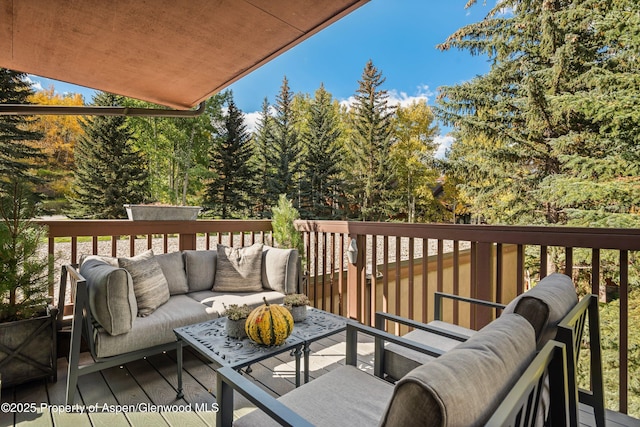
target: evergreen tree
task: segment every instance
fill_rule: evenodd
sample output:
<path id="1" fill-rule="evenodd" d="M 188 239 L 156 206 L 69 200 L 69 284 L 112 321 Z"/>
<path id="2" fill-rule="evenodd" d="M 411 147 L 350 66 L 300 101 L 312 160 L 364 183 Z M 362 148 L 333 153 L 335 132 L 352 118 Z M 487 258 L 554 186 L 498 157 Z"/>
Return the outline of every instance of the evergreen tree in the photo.
<path id="1" fill-rule="evenodd" d="M 84 121 L 82 125 L 85 134 L 80 138 L 75 151 L 76 167 L 71 199 L 72 209 L 71 216 L 86 218 L 121 218 L 126 216 L 123 204 L 135 204 L 144 202 L 148 196 L 147 165 L 142 153 L 133 148 L 132 132 L 128 129 L 125 117 L 115 116 L 96 116 L 91 119 Z M 93 99 L 94 105 L 109 106 L 121 105 L 121 97 L 112 94 L 100 92 Z"/>
<path id="2" fill-rule="evenodd" d="M 230 93 L 227 103 L 228 109 L 220 133 L 214 142 L 210 154 L 210 170 L 213 174 L 213 178 L 207 185 L 205 196 L 205 206 L 211 208 L 215 214 L 219 215 L 223 218 L 239 217 L 246 213 L 250 191 L 250 182 L 253 175 L 250 165 L 250 161 L 252 154 L 252 147 L 250 143 L 250 138 L 244 123 L 244 114 L 237 107 Z"/>
<path id="3" fill-rule="evenodd" d="M 269 163 L 270 159 L 268 152 L 272 138 L 272 119 L 269 112 L 270 106 L 267 97 L 263 101 L 260 116 L 258 120 L 256 129 L 253 134 L 251 140 L 253 155 L 251 162 L 251 168 L 255 173 L 255 179 L 251 180 L 252 189 L 251 194 L 253 195 L 254 203 L 252 207 L 255 216 L 259 218 L 266 218 L 268 214 L 270 204 L 266 184 L 272 175 L 272 170 L 273 166 Z"/>
<path id="4" fill-rule="evenodd" d="M 461 28 L 442 45 L 442 50 L 455 47 L 490 56 L 493 64 L 489 73 L 462 84 L 443 88 L 438 114 L 445 122 L 459 127 L 458 139 L 452 148 L 450 170 L 458 175 L 473 203 L 473 208 L 491 222 L 516 223 L 559 223 L 584 226 L 640 226 L 640 221 L 635 213 L 640 203 L 640 158 L 637 129 L 640 124 L 640 101 L 637 94 L 640 89 L 638 55 L 640 40 L 638 36 L 640 4 L 632 0 L 601 2 L 588 0 L 560 1 L 528 1 L 508 0 L 499 3 L 482 22 Z M 505 16 L 504 7 L 511 12 Z"/>
<path id="5" fill-rule="evenodd" d="M 28 130 L 26 125 L 29 119 L 25 116 L 17 115 L 1 115 L 0 120 L 0 176 L 4 182 L 10 177 L 21 181 L 34 183 L 38 181 L 37 177 L 31 172 L 37 162 L 43 158 L 42 153 L 30 142 L 38 140 L 42 137 L 41 133 Z M 0 68 L 0 104 L 29 104 L 28 97 L 33 94 L 30 84 L 26 80 L 26 74 Z"/>
<path id="6" fill-rule="evenodd" d="M 300 211 L 305 218 L 316 219 L 334 219 L 342 217 L 339 207 L 340 189 L 342 185 L 342 176 L 341 167 L 344 154 L 340 139 L 342 132 L 339 126 L 339 108 L 330 95 L 321 84 L 310 104 L 309 118 L 306 131 L 301 135 L 306 148 L 303 158 L 302 189 Z"/>
<path id="7" fill-rule="evenodd" d="M 275 204 L 281 194 L 285 194 L 288 199 L 293 199 L 296 206 L 299 196 L 299 172 L 301 160 L 301 150 L 300 137 L 295 126 L 296 120 L 292 106 L 293 96 L 285 76 L 279 93 L 276 99 L 275 114 L 272 118 L 271 136 L 266 158 L 269 164 L 273 167 L 266 183 L 269 204 Z"/>
<path id="8" fill-rule="evenodd" d="M 349 171 L 355 203 L 360 207 L 360 219 L 365 220 L 371 220 L 380 221 L 388 218 L 391 213 L 389 203 L 394 179 L 390 154 L 392 130 L 392 118 L 394 109 L 388 105 L 388 92 L 379 88 L 386 81 L 370 59 L 364 69 L 352 108 L 352 131 L 350 143 L 350 159 L 351 167 Z"/>

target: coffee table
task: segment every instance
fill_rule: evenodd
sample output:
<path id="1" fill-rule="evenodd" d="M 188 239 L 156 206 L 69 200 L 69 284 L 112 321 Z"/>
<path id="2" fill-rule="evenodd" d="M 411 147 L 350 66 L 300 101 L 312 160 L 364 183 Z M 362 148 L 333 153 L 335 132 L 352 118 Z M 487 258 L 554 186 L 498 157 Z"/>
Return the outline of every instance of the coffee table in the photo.
<path id="1" fill-rule="evenodd" d="M 174 329 L 177 339 L 178 399 L 183 397 L 182 380 L 183 345 L 189 345 L 210 361 L 222 366 L 226 366 L 239 370 L 250 365 L 285 352 L 290 351 L 295 355 L 296 377 L 296 387 L 300 386 L 300 358 L 304 353 L 305 384 L 309 379 L 309 364 L 310 344 L 315 341 L 346 330 L 347 319 L 315 308 L 308 308 L 307 317 L 304 321 L 295 323 L 293 332 L 281 346 L 267 346 L 256 344 L 248 338 L 239 339 L 231 338 L 226 335 L 226 317 Z"/>

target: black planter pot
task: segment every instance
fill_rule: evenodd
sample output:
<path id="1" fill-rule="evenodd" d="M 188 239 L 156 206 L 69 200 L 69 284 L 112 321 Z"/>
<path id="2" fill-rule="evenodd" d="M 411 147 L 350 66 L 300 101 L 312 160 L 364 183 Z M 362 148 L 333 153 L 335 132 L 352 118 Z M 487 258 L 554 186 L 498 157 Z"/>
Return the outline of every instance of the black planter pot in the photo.
<path id="1" fill-rule="evenodd" d="M 0 323 L 0 371 L 2 382 L 2 388 L 18 385 L 28 381 L 43 378 L 50 378 L 54 383 L 57 379 L 56 319 L 58 310 L 49 306 L 43 316 L 30 319 L 10 322 Z"/>

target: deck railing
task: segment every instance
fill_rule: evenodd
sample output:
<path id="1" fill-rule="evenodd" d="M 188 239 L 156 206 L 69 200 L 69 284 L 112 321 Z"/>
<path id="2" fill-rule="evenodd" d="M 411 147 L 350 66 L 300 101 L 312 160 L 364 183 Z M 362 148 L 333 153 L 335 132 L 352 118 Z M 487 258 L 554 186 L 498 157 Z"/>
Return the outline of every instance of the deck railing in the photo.
<path id="1" fill-rule="evenodd" d="M 618 408 L 611 408 L 627 414 L 629 391 L 629 315 L 630 267 L 635 268 L 635 251 L 640 250 L 640 230 L 555 227 L 522 227 L 506 226 L 315 221 L 298 221 L 297 226 L 305 235 L 307 267 L 310 272 L 309 293 L 315 306 L 373 324 L 375 311 L 384 311 L 422 321 L 434 320 L 433 294 L 437 291 L 505 303 L 554 270 L 570 275 L 576 283 L 587 283 L 586 288 L 580 291 L 604 295 L 613 287 L 619 295 L 618 330 Z M 492 309 L 451 302 L 443 308 L 448 320 L 477 330 L 498 315 Z M 347 254 L 353 245 L 357 250 L 353 262 L 349 262 Z M 637 285 L 638 277 L 633 270 L 630 275 Z"/>
<path id="2" fill-rule="evenodd" d="M 526 227 L 354 222 L 338 221 L 297 221 L 296 226 L 305 236 L 305 262 L 309 277 L 307 290 L 314 306 L 373 325 L 375 311 L 384 311 L 422 321 L 433 320 L 433 294 L 438 291 L 506 303 L 552 270 L 567 273 L 578 283 L 587 281 L 588 287 L 582 291 L 600 294 L 605 285 L 613 285 L 619 291 L 618 336 L 618 408 L 611 408 L 627 414 L 629 390 L 629 303 L 630 277 L 635 280 L 635 251 L 640 250 L 640 230 L 551 227 Z M 48 252 L 57 258 L 51 269 L 51 294 L 54 295 L 54 274 L 60 263 L 77 262 L 81 252 L 112 256 L 131 256 L 150 248 L 159 253 L 188 249 L 210 249 L 218 243 L 244 245 L 260 242 L 272 244 L 271 221 L 212 220 L 175 222 L 165 221 L 80 220 L 76 221 L 41 221 L 49 230 Z M 444 307 L 446 320 L 476 329 L 491 321 L 498 313 L 489 309 L 451 302 Z"/>

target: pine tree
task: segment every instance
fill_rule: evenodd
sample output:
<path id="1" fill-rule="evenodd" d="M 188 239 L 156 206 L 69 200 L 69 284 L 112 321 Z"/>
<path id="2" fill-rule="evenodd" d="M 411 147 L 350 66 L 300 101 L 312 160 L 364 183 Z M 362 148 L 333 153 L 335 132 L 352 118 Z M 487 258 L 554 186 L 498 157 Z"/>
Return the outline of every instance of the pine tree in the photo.
<path id="1" fill-rule="evenodd" d="M 271 119 L 271 136 L 266 158 L 273 168 L 266 182 L 267 194 L 269 204 L 275 204 L 281 194 L 285 194 L 287 198 L 293 199 L 296 207 L 299 196 L 299 171 L 301 160 L 301 150 L 300 137 L 295 125 L 296 119 L 292 108 L 293 96 L 285 76 L 279 93 L 276 99 L 275 114 Z"/>
<path id="2" fill-rule="evenodd" d="M 244 114 L 237 107 L 230 93 L 227 103 L 228 110 L 220 133 L 214 142 L 210 154 L 210 170 L 214 176 L 207 185 L 205 196 L 205 205 L 212 209 L 214 213 L 224 218 L 239 217 L 246 215 L 251 187 L 250 183 L 253 172 L 251 168 L 250 160 L 253 153 L 249 135 L 244 120 Z"/>
<path id="3" fill-rule="evenodd" d="M 80 139 L 75 151 L 76 167 L 71 199 L 72 209 L 71 215 L 75 217 L 90 218 L 121 218 L 126 216 L 123 204 L 135 204 L 144 202 L 148 196 L 148 172 L 146 162 L 141 152 L 134 149 L 132 133 L 126 124 L 126 118 L 118 116 L 96 116 L 91 119 L 84 121 L 82 125 L 85 135 Z M 103 92 L 97 94 L 93 100 L 94 105 L 109 106 L 121 105 L 121 97 Z"/>
<path id="4" fill-rule="evenodd" d="M 26 125 L 29 119 L 25 116 L 17 115 L 2 115 L 0 119 L 0 176 L 4 181 L 10 177 L 16 178 L 23 182 L 29 182 L 34 183 L 39 181 L 32 172 L 38 161 L 43 159 L 42 152 L 29 142 L 38 140 L 42 137 L 40 133 L 28 130 Z M 28 97 L 33 94 L 30 84 L 26 80 L 26 74 L 0 68 L 0 104 L 29 104 Z"/>
<path id="5" fill-rule="evenodd" d="M 389 203 L 391 190 L 394 180 L 390 159 L 393 108 L 388 105 L 388 92 L 379 88 L 386 81 L 370 59 L 364 69 L 355 98 L 355 102 L 352 108 L 352 133 L 349 147 L 350 151 L 351 168 L 348 172 L 351 176 L 352 192 L 355 197 L 355 202 L 360 208 L 360 217 L 364 220 L 373 220 L 380 221 L 388 218 L 391 213 Z"/>
<path id="6" fill-rule="evenodd" d="M 302 192 L 300 211 L 305 218 L 316 219 L 335 219 L 341 217 L 340 205 L 340 189 L 343 183 L 341 168 L 344 155 L 343 148 L 340 139 L 342 132 L 339 126 L 339 116 L 338 105 L 333 101 L 330 93 L 321 85 L 310 104 L 309 119 L 307 123 L 307 128 L 302 137 L 306 149 L 303 157 Z"/>
<path id="7" fill-rule="evenodd" d="M 640 121 L 638 38 L 640 4 L 632 0 L 604 2 L 577 0 L 571 2 L 507 0 L 499 3 L 484 21 L 461 28 L 442 45 L 442 49 L 456 48 L 469 49 L 472 54 L 489 54 L 493 64 L 489 73 L 462 84 L 444 88 L 440 100 L 438 114 L 445 122 L 459 128 L 458 139 L 452 149 L 450 169 L 465 183 L 464 190 L 471 198 L 476 213 L 482 212 L 487 221 L 507 223 L 556 223 L 586 226 L 639 226 L 640 221 L 635 213 L 640 205 L 640 156 L 637 131 Z M 505 16 L 504 7 L 511 12 Z"/>
<path id="8" fill-rule="evenodd" d="M 251 160 L 251 168 L 255 173 L 254 178 L 250 181 L 252 189 L 251 193 L 254 201 L 252 207 L 253 215 L 259 218 L 264 218 L 268 216 L 269 206 L 269 202 L 266 185 L 272 173 L 272 166 L 269 162 L 269 156 L 268 154 L 270 143 L 272 139 L 272 119 L 270 115 L 270 106 L 267 98 L 264 98 L 262 105 L 260 116 L 257 123 L 256 130 L 252 133 L 251 141 L 253 156 Z"/>

